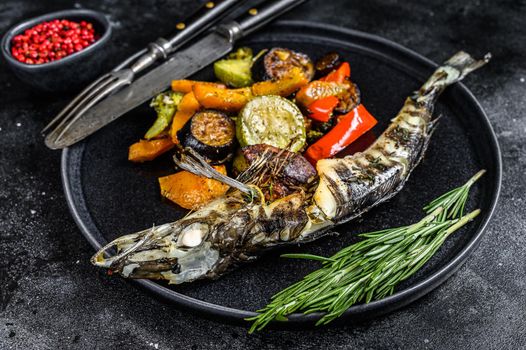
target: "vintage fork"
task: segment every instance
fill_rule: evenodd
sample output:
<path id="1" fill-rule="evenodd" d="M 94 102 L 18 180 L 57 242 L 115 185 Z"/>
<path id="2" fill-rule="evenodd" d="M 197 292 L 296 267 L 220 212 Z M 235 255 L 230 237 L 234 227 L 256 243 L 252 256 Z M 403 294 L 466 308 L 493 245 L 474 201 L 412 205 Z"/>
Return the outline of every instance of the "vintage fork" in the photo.
<path id="1" fill-rule="evenodd" d="M 178 23 L 176 27 L 178 31 L 169 39 L 160 38 L 124 61 L 108 73 L 100 77 L 92 83 L 78 95 L 42 130 L 43 135 L 52 128 L 55 128 L 46 136 L 46 144 L 53 144 L 62 138 L 72 124 L 77 120 L 88 110 L 103 99 L 123 87 L 130 84 L 138 74 L 159 60 L 164 60 L 172 53 L 190 40 L 209 28 L 222 18 L 224 14 L 246 0 L 215 0 L 206 3 L 186 21 Z"/>

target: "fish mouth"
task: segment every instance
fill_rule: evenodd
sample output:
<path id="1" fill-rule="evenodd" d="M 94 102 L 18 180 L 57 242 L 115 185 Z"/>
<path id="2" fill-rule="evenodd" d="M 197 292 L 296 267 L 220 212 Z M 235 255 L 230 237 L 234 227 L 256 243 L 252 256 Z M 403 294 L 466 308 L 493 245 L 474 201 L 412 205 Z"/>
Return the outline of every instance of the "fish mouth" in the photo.
<path id="1" fill-rule="evenodd" d="M 182 227 L 176 223 L 167 224 L 117 238 L 99 250 L 91 259 L 92 264 L 108 269 L 108 274 L 117 273 L 126 278 L 139 279 L 143 278 L 167 280 L 170 284 L 177 284 L 194 280 L 205 276 L 219 260 L 219 252 L 211 247 L 210 243 L 205 240 L 208 233 L 208 225 L 196 222 Z M 116 250 L 115 254 L 111 254 L 111 250 Z"/>

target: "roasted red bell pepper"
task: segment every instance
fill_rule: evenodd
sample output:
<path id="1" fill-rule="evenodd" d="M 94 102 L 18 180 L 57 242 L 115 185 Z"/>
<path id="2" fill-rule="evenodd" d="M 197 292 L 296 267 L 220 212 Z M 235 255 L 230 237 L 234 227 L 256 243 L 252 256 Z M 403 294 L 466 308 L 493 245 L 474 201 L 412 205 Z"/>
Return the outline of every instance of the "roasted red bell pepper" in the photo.
<path id="1" fill-rule="evenodd" d="M 309 114 L 310 118 L 318 121 L 325 122 L 329 121 L 334 109 L 339 103 L 339 99 L 335 96 L 327 96 L 327 97 L 319 99 L 315 101 L 308 106 Z"/>
<path id="2" fill-rule="evenodd" d="M 319 79 L 319 80 L 323 81 L 332 82 L 342 83 L 347 79 L 350 77 L 351 71 L 350 66 L 348 62 L 343 62 L 338 68 L 334 70 L 326 76 Z"/>
<path id="3" fill-rule="evenodd" d="M 335 155 L 376 125 L 377 121 L 365 108 L 361 103 L 350 112 L 339 118 L 339 122 L 325 135 L 307 149 L 305 156 L 314 166 L 318 160 L 331 157 Z"/>

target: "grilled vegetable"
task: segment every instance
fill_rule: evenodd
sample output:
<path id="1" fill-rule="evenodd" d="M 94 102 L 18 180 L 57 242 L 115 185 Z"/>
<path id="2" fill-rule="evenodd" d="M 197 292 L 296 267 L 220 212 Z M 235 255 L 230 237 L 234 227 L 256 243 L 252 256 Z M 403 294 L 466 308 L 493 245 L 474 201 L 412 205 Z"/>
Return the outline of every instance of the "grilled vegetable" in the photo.
<path id="1" fill-rule="evenodd" d="M 148 140 L 141 140 L 135 143 L 129 147 L 128 160 L 135 162 L 143 162 L 152 160 L 171 149 L 175 146 L 170 137 L 164 137 L 164 138 Z"/>
<path id="2" fill-rule="evenodd" d="M 156 137 L 168 127 L 173 118 L 178 106 L 182 99 L 183 94 L 175 92 L 170 91 L 157 95 L 152 101 L 150 106 L 153 107 L 157 114 L 157 118 L 154 123 L 149 129 L 145 135 L 144 138 L 149 140 Z"/>
<path id="3" fill-rule="evenodd" d="M 321 77 L 325 76 L 331 72 L 335 69 L 340 65 L 340 55 L 332 51 L 316 61 L 315 68 L 315 73 L 316 77 Z"/>
<path id="4" fill-rule="evenodd" d="M 218 181 L 195 175 L 186 171 L 182 171 L 171 175 L 159 178 L 159 182 L 162 196 L 170 200 L 184 208 L 194 210 L 199 208 L 216 198 L 222 195 L 228 190 L 228 186 Z M 213 167 L 222 174 L 226 175 L 226 169 L 224 165 Z"/>
<path id="5" fill-rule="evenodd" d="M 195 97 L 194 92 L 190 92 L 184 95 L 178 107 L 178 109 L 173 119 L 172 125 L 170 130 L 170 134 L 173 143 L 178 144 L 177 133 L 186 123 L 201 107 L 201 106 Z"/>
<path id="6" fill-rule="evenodd" d="M 181 80 L 174 80 L 171 82 L 171 86 L 172 90 L 176 92 L 187 93 L 192 92 L 193 88 L 194 85 L 199 84 L 204 84 L 213 86 L 219 88 L 225 88 L 227 87 L 223 84 L 211 82 L 196 81 L 192 80 L 183 79 Z"/>
<path id="7" fill-rule="evenodd" d="M 325 81 L 330 81 L 340 83 L 342 83 L 349 79 L 351 71 L 350 66 L 348 62 L 344 62 L 337 68 L 332 71 L 326 76 L 320 79 L 320 80 Z"/>
<path id="8" fill-rule="evenodd" d="M 212 85 L 200 84 L 194 84 L 193 89 L 194 94 L 199 103 L 205 108 L 221 110 L 227 112 L 233 113 L 238 112 L 255 96 L 273 95 L 286 96 L 291 94 L 307 84 L 309 82 L 301 72 L 301 69 L 295 67 L 291 70 L 291 74 L 281 79 L 265 81 L 253 84 L 251 87 L 232 89 L 224 89 Z"/>
<path id="9" fill-rule="evenodd" d="M 285 97 L 290 95 L 295 92 L 302 87 L 306 85 L 309 81 L 302 72 L 301 68 L 293 67 L 290 71 L 288 75 L 282 77 L 282 78 L 274 80 L 269 80 L 256 83 L 251 87 L 253 96 L 276 95 Z"/>
<path id="10" fill-rule="evenodd" d="M 251 71 L 253 56 L 252 50 L 249 48 L 239 48 L 236 52 L 232 53 L 225 59 L 219 60 L 214 63 L 214 71 L 215 75 L 219 80 L 228 85 L 235 88 L 250 86 L 253 83 Z"/>
<path id="11" fill-rule="evenodd" d="M 339 96 L 340 101 L 338 105 L 336 106 L 335 111 L 342 113 L 347 113 L 351 111 L 358 106 L 361 102 L 361 96 L 360 91 L 357 85 L 351 82 L 347 82 L 349 85 L 347 92 Z"/>
<path id="12" fill-rule="evenodd" d="M 227 112 L 238 112 L 252 97 L 252 93 L 250 87 L 234 89 L 223 89 L 207 85 L 198 84 L 192 89 L 197 100 L 205 108 L 221 110 Z"/>
<path id="13" fill-rule="evenodd" d="M 232 166 L 233 175 L 236 177 L 241 173 L 245 171 L 249 166 L 249 165 L 243 153 L 241 148 L 238 148 L 233 159 Z"/>
<path id="14" fill-rule="evenodd" d="M 252 68 L 253 77 L 257 80 L 270 80 L 281 79 L 289 75 L 294 67 L 300 68 L 306 79 L 310 81 L 314 75 L 314 67 L 312 62 L 309 57 L 305 54 L 288 49 L 282 48 L 274 48 L 261 58 L 255 61 Z"/>
<path id="15" fill-rule="evenodd" d="M 330 119 L 335 108 L 339 103 L 339 99 L 334 96 L 328 96 L 315 101 L 308 106 L 309 116 L 312 119 L 322 122 L 328 122 Z"/>
<path id="16" fill-rule="evenodd" d="M 365 108 L 363 105 L 360 105 L 347 114 L 340 117 L 338 123 L 325 135 L 307 149 L 305 156 L 311 163 L 315 164 L 318 160 L 331 157 L 342 150 L 366 132 L 376 125 L 377 121 Z"/>
<path id="17" fill-rule="evenodd" d="M 287 99 L 277 96 L 260 96 L 253 99 L 243 108 L 237 120 L 237 137 L 242 147 L 257 144 L 267 144 L 283 149 L 287 148 L 294 152 L 301 150 L 305 144 L 306 134 L 303 115 L 296 105 Z"/>
<path id="18" fill-rule="evenodd" d="M 311 82 L 299 90 L 296 95 L 296 101 L 306 108 L 316 101 L 329 96 L 334 96 L 338 98 L 340 102 L 336 107 L 335 110 L 341 113 L 347 113 L 360 103 L 360 93 L 356 85 L 348 81 L 342 83 L 331 81 L 325 81 L 317 80 Z"/>
<path id="19" fill-rule="evenodd" d="M 211 110 L 205 110 L 195 114 L 183 127 L 176 135 L 182 146 L 191 148 L 210 161 L 216 164 L 220 164 L 231 158 L 235 144 L 235 133 L 236 135 L 235 125 L 232 119 L 222 112 Z"/>

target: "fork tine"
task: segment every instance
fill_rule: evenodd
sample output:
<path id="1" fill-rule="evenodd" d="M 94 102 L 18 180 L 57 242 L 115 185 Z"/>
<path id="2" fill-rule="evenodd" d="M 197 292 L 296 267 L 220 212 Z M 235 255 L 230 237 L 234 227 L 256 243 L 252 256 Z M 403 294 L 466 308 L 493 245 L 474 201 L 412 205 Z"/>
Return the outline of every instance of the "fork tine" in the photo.
<path id="1" fill-rule="evenodd" d="M 66 106 L 41 130 L 42 135 L 43 134 L 52 127 L 60 121 L 65 114 L 75 105 L 82 99 L 97 85 L 103 80 L 108 78 L 112 74 L 110 73 L 101 76 L 84 89 Z"/>
<path id="2" fill-rule="evenodd" d="M 123 85 L 129 83 L 126 81 L 121 79 L 117 79 L 111 83 L 106 85 L 106 87 L 95 96 L 90 101 L 86 102 L 85 106 L 77 112 L 75 116 L 69 122 L 60 132 L 58 136 L 55 139 L 55 143 L 58 143 L 63 136 L 69 129 L 74 123 L 77 120 L 88 110 L 94 105 L 104 98 L 110 94 L 116 89 Z"/>
<path id="3" fill-rule="evenodd" d="M 116 79 L 113 75 L 108 75 L 104 81 L 100 81 L 97 87 L 90 90 L 88 94 L 84 96 L 80 101 L 77 101 L 76 105 L 72 108 L 70 108 L 67 114 L 63 116 L 61 120 L 51 133 L 47 136 L 50 138 L 55 134 L 57 134 L 69 121 L 71 119 L 77 115 L 77 111 L 83 108 L 84 105 L 97 98 L 100 91 L 104 89 L 112 83 Z"/>

